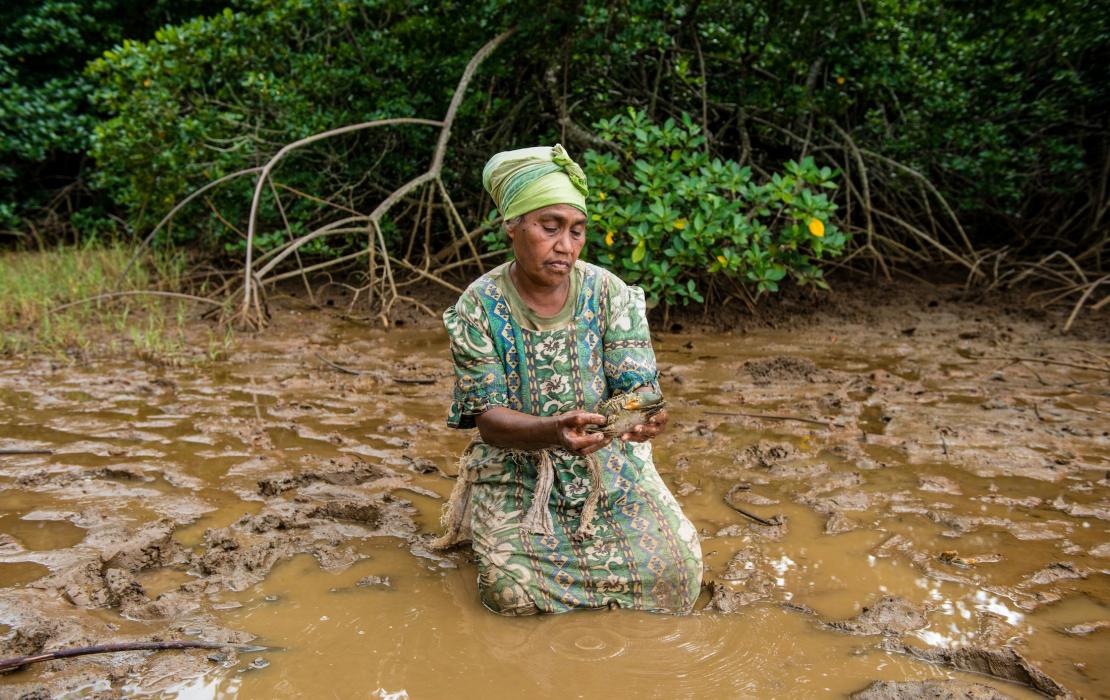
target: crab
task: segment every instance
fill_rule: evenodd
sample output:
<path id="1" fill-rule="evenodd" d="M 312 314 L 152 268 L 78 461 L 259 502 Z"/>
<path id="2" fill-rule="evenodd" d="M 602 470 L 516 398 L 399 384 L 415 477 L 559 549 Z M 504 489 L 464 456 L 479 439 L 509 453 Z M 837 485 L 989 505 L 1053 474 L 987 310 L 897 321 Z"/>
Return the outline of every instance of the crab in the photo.
<path id="1" fill-rule="evenodd" d="M 957 550 L 946 550 L 937 555 L 937 559 L 942 562 L 960 568 L 969 568 L 981 564 L 998 562 L 1002 560 L 1002 556 L 998 554 L 987 554 L 974 557 L 963 557 L 959 555 Z"/>
<path id="2" fill-rule="evenodd" d="M 667 404 L 660 393 L 650 391 L 632 392 L 616 395 L 600 403 L 596 411 L 607 418 L 608 422 L 605 426 L 592 425 L 587 427 L 587 432 L 595 433 L 600 432 L 610 438 L 618 438 L 622 435 L 633 430 L 635 426 L 646 422 L 665 408 Z"/>

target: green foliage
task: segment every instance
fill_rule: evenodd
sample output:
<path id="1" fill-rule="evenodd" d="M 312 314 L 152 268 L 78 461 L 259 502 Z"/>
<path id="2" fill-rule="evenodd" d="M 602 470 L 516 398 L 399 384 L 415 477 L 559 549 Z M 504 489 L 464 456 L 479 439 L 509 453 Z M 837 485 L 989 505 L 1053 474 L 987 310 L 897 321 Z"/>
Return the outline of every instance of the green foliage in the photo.
<path id="1" fill-rule="evenodd" d="M 975 245 L 1083 250 L 1105 230 L 1110 83 L 1101 76 L 1110 59 L 1110 15 L 1087 0 L 1001 0 L 991 3 L 862 0 L 856 3 L 636 0 L 413 2 L 406 0 L 227 0 L 160 0 L 152 5 L 134 0 L 44 0 L 0 9 L 0 228 L 13 227 L 60 185 L 89 184 L 82 171 L 95 158 L 95 192 L 80 187 L 79 230 L 103 232 L 123 220 L 130 235 L 143 235 L 184 195 L 217 177 L 263 163 L 285 144 L 312 133 L 382 117 L 441 117 L 464 65 L 478 47 L 510 25 L 519 31 L 483 65 L 460 109 L 443 175 L 466 221 L 478 221 L 490 207 L 477 178 L 485 158 L 497 150 L 561 140 L 576 154 L 597 143 L 577 129 L 631 108 L 704 143 L 688 151 L 705 162 L 679 160 L 650 176 L 707 188 L 728 204 L 659 205 L 678 218 L 724 221 L 736 201 L 770 210 L 770 217 L 744 212 L 747 239 L 726 245 L 716 232 L 704 251 L 670 250 L 660 233 L 666 222 L 638 219 L 613 246 L 635 275 L 662 275 L 659 300 L 694 300 L 703 281 L 733 279 L 766 291 L 788 278 L 812 284 L 835 236 L 864 228 L 860 206 L 843 206 L 864 189 L 851 144 L 866 156 L 873 209 L 917 225 L 935 216 L 917 180 L 879 159 L 890 157 L 923 174 L 948 199 Z M 424 167 L 434 144 L 435 129 L 402 126 L 342 137 L 296 153 L 276 172 L 279 182 L 344 207 L 367 212 L 389 191 Z M 184 210 L 168 233 L 173 241 L 239 256 L 253 182 L 246 178 L 222 186 Z M 820 205 L 773 202 L 773 189 L 822 193 L 842 206 L 828 210 L 826 238 L 814 242 L 790 212 Z M 280 191 L 294 236 L 335 217 L 337 208 Z M 288 234 L 272 193 L 264 193 L 259 253 L 278 245 Z M 364 235 L 316 240 L 305 256 L 336 256 L 364 246 Z M 844 186 L 833 191 L 809 180 L 830 177 L 800 158 L 803 152 L 840 171 Z M 660 167 L 648 154 L 631 154 L 610 175 L 639 187 L 636 158 Z M 682 272 L 701 251 L 725 258 L 722 268 L 699 276 Z M 411 221 L 390 222 L 389 241 L 405 245 Z M 638 261 L 620 251 L 648 223 Z M 431 248 L 451 240 L 445 221 L 436 220 Z M 881 230 L 896 255 L 906 233 Z M 740 181 L 746 194 L 729 193 Z"/>
<path id="2" fill-rule="evenodd" d="M 968 220 L 986 215 L 1011 220 L 1041 217 L 1045 194 L 1061 204 L 1068 194 L 1087 193 L 1089 161 L 1098 151 L 1090 137 L 1105 127 L 1095 125 L 1110 105 L 1110 89 L 1096 67 L 1110 60 L 1110 15 L 1085 0 L 1054 2 L 1005 1 L 988 3 L 875 2 L 864 21 L 836 32 L 834 38 L 851 37 L 852 44 L 839 43 L 829 62 L 830 74 L 844 79 L 836 88 L 842 105 L 831 114 L 842 114 L 858 127 L 857 139 L 924 172 L 953 200 Z"/>
<path id="3" fill-rule="evenodd" d="M 84 63 L 130 33 L 147 34 L 159 23 L 179 19 L 212 3 L 199 0 L 144 2 L 137 0 L 44 0 L 32 3 L 11 3 L 0 11 L 0 229 L 18 229 L 26 216 L 36 207 L 45 205 L 56 189 L 71 184 L 79 175 L 98 117 L 89 109 L 88 98 L 94 86 L 83 73 Z"/>
<path id="4" fill-rule="evenodd" d="M 1101 74 L 1110 60 L 1110 13 L 1088 0 L 1037 1 L 1013 0 L 986 3 L 868 0 L 858 3 L 767 2 L 721 0 L 692 3 L 586 0 L 570 63 L 565 98 L 583 124 L 633 105 L 656 117 L 704 114 L 712 153 L 766 168 L 795 156 L 806 141 L 846 168 L 852 159 L 836 126 L 848 133 L 860 148 L 902 161 L 927 177 L 954 206 L 976 243 L 1018 245 L 1072 245 L 1099 232 L 1092 206 L 1105 205 L 1101 171 L 1109 151 L 1110 83 Z M 870 174 L 875 207 L 917 222 L 930 215 L 919 203 L 906 200 L 920 185 L 896 170 L 875 166 Z M 1067 232 L 1055 230 L 1065 221 L 1075 228 Z M 1051 229 L 1054 238 L 1038 238 Z"/>
<path id="5" fill-rule="evenodd" d="M 286 143 L 339 126 L 388 117 L 440 118 L 469 54 L 487 38 L 478 26 L 462 21 L 460 8 L 445 4 L 441 11 L 415 12 L 402 2 L 371 0 L 325 3 L 302 0 L 245 0 L 219 14 L 160 29 L 149 42 L 124 41 L 89 66 L 88 75 L 98 83 L 95 104 L 113 116 L 97 126 L 92 152 L 99 165 L 96 181 L 127 211 L 133 227 L 146 231 L 186 193 L 216 178 L 260 163 Z M 282 183 L 355 209 L 411 176 L 429 161 L 437 132 L 429 127 L 401 127 L 362 132 L 294 153 L 275 174 Z M 243 226 L 254 182 L 248 177 L 212 193 L 207 211 L 203 206 L 188 211 L 175 231 L 176 241 L 192 241 L 207 234 L 231 253 L 240 253 L 244 242 L 231 228 Z M 336 210 L 285 194 L 281 201 L 291 222 L 302 229 L 321 216 L 332 216 Z M 270 233 L 257 240 L 260 251 L 284 241 L 284 227 L 269 191 L 262 210 Z M 316 253 L 334 254 L 344 248 L 341 241 L 330 248 L 317 243 Z M 360 245 L 366 236 L 350 238 L 351 245 Z"/>
<path id="6" fill-rule="evenodd" d="M 649 120 L 643 112 L 630 110 L 628 114 L 600 121 L 594 126 L 600 136 L 616 145 L 620 156 L 592 150 L 584 156 L 590 184 L 590 242 L 595 260 L 645 289 L 649 305 L 704 302 L 699 289 L 707 278 L 720 276 L 754 286 L 758 294 L 778 291 L 780 282 L 788 276 L 803 285 L 826 287 L 819 260 L 840 255 L 849 237 L 833 223 L 836 207 L 827 195 L 837 187 L 832 169 L 817 166 L 811 157 L 789 162 L 762 185 L 753 179 L 750 167 L 707 155 L 704 136 L 687 114 L 678 122 L 670 118 L 660 125 Z"/>

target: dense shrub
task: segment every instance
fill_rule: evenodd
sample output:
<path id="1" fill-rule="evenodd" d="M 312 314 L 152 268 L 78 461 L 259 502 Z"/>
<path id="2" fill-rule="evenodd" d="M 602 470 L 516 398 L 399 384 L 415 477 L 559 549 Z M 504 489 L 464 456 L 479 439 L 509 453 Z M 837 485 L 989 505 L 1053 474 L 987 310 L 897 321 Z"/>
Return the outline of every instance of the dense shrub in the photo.
<path id="1" fill-rule="evenodd" d="M 151 42 L 125 42 L 91 65 L 88 72 L 100 83 L 95 98 L 97 105 L 114 116 L 98 125 L 93 152 L 100 166 L 96 181 L 130 212 L 131 221 L 139 228 L 149 228 L 184 194 L 210 180 L 259 163 L 286 143 L 337 126 L 391 116 L 439 116 L 449 82 L 456 80 L 463 54 L 452 46 L 428 47 L 415 40 L 429 20 L 387 14 L 387 3 L 321 3 L 296 0 L 252 0 L 218 15 L 159 30 Z M 338 140 L 299 154 L 281 167 L 280 180 L 348 207 L 357 206 L 385 182 L 411 170 L 412 163 L 394 158 L 382 159 L 380 150 L 396 148 L 406 154 L 428 153 L 432 130 L 412 127 Z M 245 179 L 212 195 L 204 219 L 184 218 L 194 226 L 179 231 L 178 240 L 194 240 L 205 228 L 218 234 L 235 250 L 243 243 L 230 229 L 241 224 L 254 182 Z M 301 226 L 312 220 L 320 208 L 303 205 L 286 213 Z M 258 241 L 263 250 L 282 238 L 282 233 Z"/>
<path id="2" fill-rule="evenodd" d="M 789 162 L 762 184 L 753 180 L 751 167 L 709 156 L 700 130 L 686 114 L 680 123 L 670 118 L 660 125 L 648 121 L 643 112 L 630 112 L 596 124 L 598 135 L 616 145 L 620 153 L 589 151 L 585 158 L 592 191 L 589 198 L 591 257 L 645 289 L 649 305 L 701 302 L 705 282 L 719 276 L 753 287 L 757 293 L 778 291 L 780 281 L 789 276 L 802 285 L 826 286 L 818 262 L 824 256 L 839 256 L 848 237 L 832 223 L 836 207 L 825 192 L 837 188 L 830 167 L 818 168 L 811 157 Z"/>
<path id="3" fill-rule="evenodd" d="M 217 5 L 207 0 L 185 0 L 146 2 L 135 0 L 93 0 L 86 2 L 67 0 L 43 0 L 39 2 L 9 3 L 0 8 L 0 229 L 16 230 L 59 190 L 80 182 L 97 117 L 87 103 L 94 84 L 82 73 L 86 62 L 128 35 L 149 35 L 159 23 L 177 21 Z M 88 197 L 70 197 L 67 204 L 71 213 L 74 207 L 93 203 Z"/>
<path id="4" fill-rule="evenodd" d="M 770 237 L 723 225 L 731 239 L 720 271 L 768 292 L 786 277 L 816 284 L 819 256 L 832 252 L 834 237 L 866 228 L 862 206 L 843 207 L 848 197 L 863 201 L 865 164 L 873 217 L 894 256 L 924 245 L 906 232 L 915 225 L 951 245 L 956 232 L 915 172 L 927 178 L 954 208 L 974 246 L 1008 245 L 1030 255 L 1055 246 L 1076 253 L 1106 244 L 1109 85 L 1100 72 L 1110 60 L 1110 14 L 1083 0 L 907 3 L 873 0 L 850 3 L 634 0 L 415 3 L 403 0 L 229 0 L 230 9 L 144 32 L 152 17 L 120 0 L 102 0 L 86 5 L 50 0 L 52 56 L 77 47 L 53 72 L 20 67 L 40 49 L 18 21 L 9 21 L 0 54 L 1 106 L 12 118 L 1 149 L 13 156 L 7 183 L 37 182 L 26 175 L 46 152 L 96 156 L 99 204 L 114 211 L 137 234 L 145 233 L 179 198 L 213 178 L 262 163 L 285 143 L 314 132 L 384 116 L 441 117 L 466 59 L 491 36 L 512 25 L 519 31 L 482 68 L 465 101 L 452 140 L 445 176 L 465 218 L 476 222 L 490 209 L 477 178 L 486 156 L 501 149 L 562 140 L 576 155 L 622 136 L 591 133 L 589 126 L 631 107 L 648 120 L 705 139 L 699 154 L 658 175 L 726 192 L 730 181 L 745 177 L 746 194 L 723 197 L 736 207 L 756 206 L 777 187 L 773 173 L 820 193 L 812 178 L 828 179 L 815 164 L 840 170 L 842 187 L 824 193 L 840 204 L 804 202 L 798 206 L 826 212 L 824 240 L 782 226 L 793 214 L 751 217 L 747 223 Z M 305 150 L 280 167 L 279 181 L 343 207 L 364 211 L 427 162 L 433 131 L 408 126 L 339 139 Z M 171 233 L 177 241 L 208 241 L 214 250 L 240 251 L 251 182 L 244 180 L 214 191 L 185 211 Z M 687 253 L 659 248 L 654 224 L 628 215 L 623 239 L 614 233 L 613 263 L 633 274 L 672 274 L 660 266 Z M 335 213 L 330 204 L 290 198 L 285 213 L 297 233 Z M 286 236 L 275 201 L 265 201 L 259 247 L 266 250 Z M 632 188 L 635 157 L 613 153 L 593 166 Z M 659 288 L 660 298 L 680 301 L 700 288 L 678 274 Z M 309 253 L 332 256 L 365 243 L 334 238 Z M 115 45 L 81 74 L 85 54 L 104 47 L 97 40 Z M 397 244 L 407 228 L 396 220 L 385 225 Z M 78 107 L 95 85 L 97 113 Z M 450 239 L 440 220 L 433 245 Z M 18 9 L 7 18 L 32 17 L 39 10 Z M 174 3 L 183 13 L 202 4 Z M 700 213 L 715 222 L 724 210 Z M 15 202 L 9 186 L 0 201 Z"/>

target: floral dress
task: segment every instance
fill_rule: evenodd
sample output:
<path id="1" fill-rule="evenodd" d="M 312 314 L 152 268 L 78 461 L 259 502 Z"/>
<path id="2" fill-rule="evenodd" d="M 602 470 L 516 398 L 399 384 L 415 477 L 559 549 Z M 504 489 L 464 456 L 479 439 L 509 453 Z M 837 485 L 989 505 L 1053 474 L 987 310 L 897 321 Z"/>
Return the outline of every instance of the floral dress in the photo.
<path id="1" fill-rule="evenodd" d="M 478 562 L 482 603 L 495 612 L 515 615 L 612 606 L 673 613 L 689 613 L 699 593 L 702 570 L 701 552 L 696 532 L 653 466 L 651 444 L 615 440 L 595 454 L 600 478 L 592 483 L 588 461 L 561 450 L 521 451 L 489 446 L 476 437 L 461 457 L 459 479 L 443 519 L 447 530 L 437 543 L 443 547 L 470 540 Z M 602 268 L 578 261 L 582 282 L 572 320 L 562 328 L 544 331 L 528 330 L 515 318 L 499 283 L 503 267 L 476 280 L 444 314 L 456 370 L 456 384 L 447 424 L 460 429 L 474 428 L 476 416 L 497 405 L 539 416 L 550 416 L 577 408 L 590 411 L 613 394 L 632 391 L 641 386 L 657 387 L 657 371 L 645 316 L 643 293 Z M 580 537 L 581 513 L 592 488 L 600 491 L 589 537 Z M 528 512 L 541 514 L 539 529 Z"/>

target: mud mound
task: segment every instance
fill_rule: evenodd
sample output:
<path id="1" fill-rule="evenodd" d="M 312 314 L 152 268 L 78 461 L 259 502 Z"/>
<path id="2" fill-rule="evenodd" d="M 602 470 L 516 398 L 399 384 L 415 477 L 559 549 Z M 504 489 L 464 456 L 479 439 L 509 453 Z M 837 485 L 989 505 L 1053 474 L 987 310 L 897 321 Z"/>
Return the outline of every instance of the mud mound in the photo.
<path id="1" fill-rule="evenodd" d="M 956 649 L 924 648 L 906 645 L 893 639 L 886 639 L 881 646 L 886 650 L 905 653 L 915 658 L 962 671 L 978 673 L 1029 686 L 1053 698 L 1071 698 L 1076 697 L 1056 681 L 1035 667 L 1016 650 L 1008 646 L 991 649 L 980 647 L 964 647 Z"/>
<path id="2" fill-rule="evenodd" d="M 781 442 L 761 441 L 748 447 L 742 452 L 735 456 L 736 462 L 747 468 L 757 468 L 770 469 L 781 462 L 798 456 L 797 449 L 789 443 Z"/>
<path id="3" fill-rule="evenodd" d="M 146 652 L 134 651 L 57 660 L 34 665 L 37 675 L 15 674 L 11 679 L 27 678 L 26 682 L 5 683 L 3 697 L 51 698 L 70 693 L 84 697 L 119 697 L 119 692 L 92 694 L 93 683 L 125 684 L 134 673 L 142 670 L 155 674 L 150 685 L 152 693 L 208 671 L 212 665 L 204 651 L 183 651 L 151 656 Z M 153 624 L 147 633 L 139 635 L 121 633 L 115 624 L 104 625 L 104 618 L 82 614 L 61 598 L 32 589 L 18 590 L 6 589 L 0 597 L 0 619 L 14 628 L 13 633 L 0 640 L 0 657 L 29 655 L 61 649 L 107 643 L 178 639 L 186 637 L 180 630 L 160 628 Z M 209 623 L 205 631 L 205 640 L 240 643 L 250 640 L 250 635 L 223 630 Z"/>
<path id="4" fill-rule="evenodd" d="M 1012 700 L 1012 696 L 1006 695 L 987 685 L 950 679 L 945 680 L 911 681 L 900 682 L 892 681 L 877 681 L 868 687 L 849 696 L 851 700 Z"/>
<path id="5" fill-rule="evenodd" d="M 323 569 L 336 570 L 349 566 L 360 558 L 348 544 L 353 539 L 384 536 L 412 539 L 417 531 L 414 506 L 391 494 L 397 487 L 425 491 L 412 484 L 409 477 L 355 457 L 313 461 L 302 471 L 271 475 L 256 482 L 257 492 L 267 499 L 259 513 L 245 515 L 228 527 L 206 530 L 202 549 L 194 553 L 173 537 L 181 523 L 168 517 L 127 528 L 116 514 L 98 507 L 63 515 L 89 532 L 81 546 L 43 556 L 52 573 L 19 589 L 0 589 L 0 620 L 14 631 L 0 642 L 0 656 L 26 655 L 54 649 L 116 641 L 141 641 L 121 634 L 114 625 L 105 630 L 102 620 L 86 610 L 113 607 L 123 618 L 147 622 L 150 631 L 143 639 L 198 638 L 214 642 L 245 643 L 254 638 L 248 633 L 224 628 L 215 623 L 211 597 L 227 590 L 241 590 L 265 578 L 277 562 L 305 552 L 315 557 Z M 207 672 L 213 662 L 203 651 L 151 656 L 137 653 L 72 659 L 44 664 L 51 672 L 50 688 L 74 690 L 106 678 L 113 684 L 122 684 L 138 669 L 154 678 L 152 690 Z M 145 589 L 138 575 L 155 569 L 189 570 L 196 578 L 154 597 Z M 23 685 L 5 685 L 6 690 L 35 693 L 43 687 L 39 681 Z"/>
<path id="6" fill-rule="evenodd" d="M 926 626 L 927 620 L 924 613 L 906 600 L 896 596 L 884 596 L 872 606 L 864 607 L 859 616 L 848 620 L 827 623 L 828 628 L 856 635 L 900 635 Z"/>
<path id="7" fill-rule="evenodd" d="M 206 531 L 204 550 L 194 559 L 194 568 L 201 576 L 206 590 L 242 590 L 264 579 L 276 563 L 302 553 L 313 555 L 325 569 L 343 569 L 359 558 L 343 543 L 352 538 L 383 536 L 406 538 L 413 536 L 417 529 L 414 521 L 415 509 L 409 502 L 384 493 L 366 495 L 353 490 L 318 490 L 314 495 L 300 494 L 294 502 L 280 501 L 270 503 L 258 514 L 245 516 L 227 528 Z"/>
<path id="8" fill-rule="evenodd" d="M 115 607 L 126 601 L 130 608 L 147 601 L 144 595 L 131 589 L 123 578 L 150 568 L 180 565 L 189 562 L 190 553 L 172 538 L 175 525 L 171 520 L 163 519 L 145 525 L 137 529 L 109 528 L 92 534 L 89 539 L 99 540 L 99 551 L 85 549 L 73 551 L 57 560 L 52 574 L 31 584 L 32 588 L 60 593 L 65 600 L 81 608 Z"/>
<path id="9" fill-rule="evenodd" d="M 296 472 L 283 472 L 258 480 L 258 491 L 263 496 L 270 497 L 279 495 L 291 490 L 303 487 L 315 482 L 322 482 L 334 485 L 353 485 L 384 478 L 397 476 L 395 472 L 381 465 L 373 464 L 357 458 L 344 457 L 323 460 L 318 464 Z"/>
<path id="10" fill-rule="evenodd" d="M 738 613 L 751 604 L 767 600 L 769 596 L 770 582 L 766 587 L 760 586 L 745 586 L 738 590 L 734 589 L 719 581 L 714 581 L 709 584 L 711 596 L 710 602 L 705 606 L 704 611 L 728 614 Z"/>
<path id="11" fill-rule="evenodd" d="M 824 532 L 831 535 L 836 534 L 840 534 L 858 529 L 860 525 L 857 521 L 844 515 L 838 511 L 834 511 L 826 520 Z"/>
<path id="12" fill-rule="evenodd" d="M 808 359 L 785 356 L 747 361 L 742 366 L 743 370 L 750 375 L 755 385 L 766 385 L 774 382 L 807 381 L 818 372 L 817 366 Z"/>
<path id="13" fill-rule="evenodd" d="M 728 614 L 735 613 L 754 603 L 770 600 L 775 590 L 773 573 L 769 571 L 766 554 L 758 547 L 750 546 L 737 551 L 728 563 L 719 580 L 709 583 L 711 599 L 703 610 Z"/>

